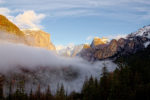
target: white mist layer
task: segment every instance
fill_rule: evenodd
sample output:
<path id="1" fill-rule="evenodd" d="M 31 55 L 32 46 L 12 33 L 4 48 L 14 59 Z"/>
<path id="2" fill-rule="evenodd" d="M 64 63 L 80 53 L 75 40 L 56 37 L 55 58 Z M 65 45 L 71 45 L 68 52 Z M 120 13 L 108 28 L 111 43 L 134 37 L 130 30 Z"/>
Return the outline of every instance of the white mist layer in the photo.
<path id="1" fill-rule="evenodd" d="M 101 76 L 101 71 L 104 66 L 104 62 L 109 72 L 110 71 L 113 71 L 117 66 L 117 65 L 110 61 L 101 61 L 93 63 L 87 61 L 81 58 L 77 57 L 71 58 L 63 57 L 56 55 L 56 53 L 43 49 L 39 48 L 31 47 L 20 44 L 4 43 L 0 43 L 0 73 L 6 76 L 6 83 L 9 83 L 12 79 L 16 79 L 16 84 L 19 79 L 25 79 L 25 83 L 26 91 L 30 91 L 30 89 L 31 89 L 35 90 L 39 84 L 43 90 L 47 88 L 48 85 L 50 85 L 52 92 L 55 93 L 57 88 L 58 84 L 63 84 L 66 91 L 69 93 L 73 91 L 80 92 L 83 84 L 86 78 L 88 78 L 91 76 L 98 78 Z"/>

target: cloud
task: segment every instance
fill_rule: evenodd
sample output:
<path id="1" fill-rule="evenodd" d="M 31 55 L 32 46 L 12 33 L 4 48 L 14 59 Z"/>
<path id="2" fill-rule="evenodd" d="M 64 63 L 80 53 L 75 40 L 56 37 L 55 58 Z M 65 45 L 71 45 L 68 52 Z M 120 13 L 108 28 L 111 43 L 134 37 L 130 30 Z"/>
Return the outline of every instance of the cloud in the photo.
<path id="1" fill-rule="evenodd" d="M 109 40 L 109 41 L 113 39 L 117 39 L 117 40 L 121 38 L 124 38 L 128 35 L 126 34 L 115 34 L 113 35 L 103 36 Z M 99 39 L 99 36 L 89 36 L 85 39 L 88 41 L 91 41 L 94 37 L 98 37 Z"/>
<path id="2" fill-rule="evenodd" d="M 16 24 L 19 28 L 24 29 L 38 29 L 43 28 L 41 24 L 40 26 L 41 21 L 46 17 L 46 15 L 41 13 L 36 13 L 35 11 L 31 10 L 27 10 L 23 11 L 25 10 L 21 10 L 15 9 L 16 10 L 11 10 L 7 8 L 0 8 L 0 14 L 1 14 L 5 16 L 10 20 Z M 17 13 L 16 17 L 15 15 L 14 17 L 14 13 Z"/>
<path id="3" fill-rule="evenodd" d="M 4 0 L 0 0 L 0 4 L 3 4 L 5 1 Z"/>
<path id="4" fill-rule="evenodd" d="M 95 36 L 89 36 L 85 39 L 88 41 L 92 40 L 94 37 Z"/>
<path id="5" fill-rule="evenodd" d="M 51 12 L 53 13 L 49 15 L 52 17 L 63 17 L 70 16 L 74 17 L 75 15 L 75 17 L 80 16 L 84 16 L 95 15 L 97 14 L 93 11 L 89 10 L 80 10 L 82 9 L 78 10 L 70 9 L 72 10 L 61 10 L 63 11 L 59 10 L 61 11 Z"/>
<path id="6" fill-rule="evenodd" d="M 7 16 L 9 15 L 11 11 L 7 8 L 0 8 L 0 14 Z"/>
<path id="7" fill-rule="evenodd" d="M 21 28 L 25 28 L 29 29 L 27 28 L 34 29 L 42 28 L 42 26 L 38 23 L 42 22 L 40 21 L 45 18 L 45 14 L 37 14 L 32 10 L 27 10 L 29 11 L 24 11 L 23 13 L 18 15 L 14 18 L 14 22 Z"/>
<path id="8" fill-rule="evenodd" d="M 125 20 L 125 18 L 121 16 L 128 16 L 131 20 L 136 18 L 140 18 L 138 14 L 136 14 L 140 12 L 138 9 L 141 9 L 144 7 L 147 9 L 145 12 L 150 12 L 149 10 L 150 9 L 150 1 L 146 0 L 104 0 L 106 1 L 102 0 L 41 0 L 43 1 L 37 0 L 13 0 L 13 3 L 12 0 L 8 0 L 4 3 L 7 5 L 11 8 L 22 9 L 26 10 L 33 9 L 34 11 L 38 11 L 43 12 L 50 15 L 50 16 L 57 17 L 66 17 L 71 15 L 72 16 L 76 15 L 77 16 L 82 16 L 86 15 L 87 16 L 96 15 L 103 16 L 112 17 L 112 16 L 121 18 Z M 139 8 L 137 9 L 133 9 L 135 8 Z M 112 13 L 111 15 L 109 14 Z"/>
<path id="9" fill-rule="evenodd" d="M 128 35 L 126 34 L 116 34 L 112 35 L 106 36 L 109 40 L 113 39 L 117 39 L 117 40 L 121 38 L 124 38 Z"/>

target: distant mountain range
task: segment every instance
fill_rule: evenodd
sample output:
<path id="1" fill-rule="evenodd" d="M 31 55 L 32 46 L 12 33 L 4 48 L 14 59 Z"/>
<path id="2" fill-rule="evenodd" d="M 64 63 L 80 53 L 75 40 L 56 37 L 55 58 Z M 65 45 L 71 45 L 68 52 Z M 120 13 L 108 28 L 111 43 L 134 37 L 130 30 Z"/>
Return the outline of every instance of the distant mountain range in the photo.
<path id="1" fill-rule="evenodd" d="M 91 61 L 100 60 L 111 58 L 115 58 L 120 56 L 134 54 L 139 51 L 143 50 L 144 48 L 148 48 L 147 47 L 150 43 L 150 26 L 146 26 L 142 28 L 137 31 L 132 33 L 128 35 L 124 38 L 121 38 L 117 40 L 114 39 L 109 42 L 110 43 L 95 45 L 97 46 L 92 46 L 89 48 L 83 49 L 79 54 L 79 56 L 83 57 L 83 58 Z M 92 42 L 91 46 L 93 44 Z"/>
<path id="2" fill-rule="evenodd" d="M 71 44 L 70 45 L 64 46 L 56 46 L 56 50 L 58 55 L 69 57 L 73 57 L 77 55 L 83 48 L 84 45 L 83 44 L 79 45 L 75 45 Z"/>
<path id="3" fill-rule="evenodd" d="M 117 40 L 113 39 L 109 43 L 107 38 L 101 38 L 95 37 L 90 45 L 88 44 L 75 45 L 63 46 L 57 46 L 55 49 L 55 47 L 51 41 L 50 38 L 50 34 L 45 32 L 41 30 L 30 30 L 25 29 L 21 30 L 14 24 L 8 20 L 5 16 L 1 15 L 0 16 L 0 41 L 4 41 L 18 43 L 22 43 L 29 46 L 44 48 L 50 50 L 56 50 L 57 54 L 63 56 L 67 56 L 72 57 L 77 55 L 82 57 L 85 59 L 93 61 L 97 60 L 101 60 L 111 58 L 115 58 L 124 55 L 128 55 L 133 54 L 144 49 L 145 48 L 150 44 L 150 26 L 146 26 L 140 29 L 139 30 L 128 35 L 124 38 L 121 38 Z"/>
<path id="4" fill-rule="evenodd" d="M 50 38 L 50 34 L 45 32 L 41 30 L 22 29 L 22 30 L 20 29 L 14 24 L 5 17 L 6 16 L 0 15 L 0 39 L 1 43 L 3 41 L 7 42 L 20 43 L 30 46 L 44 48 L 50 50 L 56 50 L 56 51 L 58 55 L 71 57 L 75 56 L 83 49 L 96 47 L 98 45 L 102 44 L 106 44 L 108 42 L 106 38 L 103 38 L 101 39 L 97 37 L 94 38 L 92 43 L 91 45 L 87 44 L 74 45 L 62 46 L 57 46 L 55 49 L 55 47 L 51 41 Z"/>
<path id="5" fill-rule="evenodd" d="M 92 48 L 96 47 L 98 45 L 104 44 L 108 43 L 108 39 L 107 38 L 103 38 L 95 37 L 92 42 L 91 45 L 87 44 L 74 45 L 72 44 L 73 45 L 61 46 L 56 46 L 56 50 L 59 55 L 64 56 L 73 57 L 79 54 L 83 49 Z"/>

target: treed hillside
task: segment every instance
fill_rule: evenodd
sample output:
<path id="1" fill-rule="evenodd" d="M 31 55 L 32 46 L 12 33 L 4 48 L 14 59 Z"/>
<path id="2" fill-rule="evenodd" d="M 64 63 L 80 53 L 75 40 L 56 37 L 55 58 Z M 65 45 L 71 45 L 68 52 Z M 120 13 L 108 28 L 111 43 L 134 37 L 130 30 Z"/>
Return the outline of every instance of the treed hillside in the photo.
<path id="1" fill-rule="evenodd" d="M 97 82 L 97 80 L 92 78 L 86 82 L 85 83 L 83 87 L 83 90 L 81 94 L 82 98 L 82 100 L 150 100 L 150 72 L 150 45 L 149 47 L 142 51 L 136 53 L 129 56 L 123 56 L 117 59 L 115 62 L 118 63 L 119 67 L 112 73 L 108 73 L 107 71 L 108 70 L 104 68 L 103 72 L 103 76 L 100 80 L 100 82 Z"/>

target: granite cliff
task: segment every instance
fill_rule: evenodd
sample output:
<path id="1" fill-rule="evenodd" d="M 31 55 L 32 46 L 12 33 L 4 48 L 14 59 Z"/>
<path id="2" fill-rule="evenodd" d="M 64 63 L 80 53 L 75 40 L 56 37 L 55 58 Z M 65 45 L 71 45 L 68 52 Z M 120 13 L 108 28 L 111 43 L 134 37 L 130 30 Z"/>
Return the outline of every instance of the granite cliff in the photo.
<path id="1" fill-rule="evenodd" d="M 116 58 L 120 56 L 124 56 L 123 55 L 127 56 L 131 54 L 133 54 L 139 51 L 141 51 L 145 48 L 150 44 L 150 26 L 146 26 L 140 29 L 136 32 L 134 32 L 126 36 L 126 38 L 121 38 L 118 40 L 114 40 L 116 39 L 111 40 L 109 43 L 105 44 L 100 44 L 95 46 L 91 46 L 91 47 L 92 48 L 83 49 L 78 55 L 84 58 L 85 59 L 92 61 L 97 60 L 101 60 L 111 58 Z M 94 43 L 92 41 L 92 44 L 91 45 Z"/>
<path id="2" fill-rule="evenodd" d="M 50 39 L 50 34 L 45 32 L 41 30 L 21 30 L 24 32 L 26 39 L 30 42 L 28 43 L 32 46 L 39 47 L 51 50 L 55 50 L 55 47 L 52 43 Z"/>
<path id="3" fill-rule="evenodd" d="M 0 31 L 2 31 L 12 34 L 14 34 L 18 36 L 24 36 L 24 33 L 14 24 L 5 17 L 6 16 L 0 15 Z"/>
<path id="4" fill-rule="evenodd" d="M 50 39 L 50 34 L 47 33 L 41 30 L 21 30 L 14 24 L 5 17 L 6 16 L 0 15 L 0 39 L 1 43 L 3 41 L 15 43 L 19 43 L 24 44 L 30 46 L 38 47 L 43 48 L 50 50 L 55 50 L 55 46 L 52 43 Z"/>

